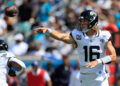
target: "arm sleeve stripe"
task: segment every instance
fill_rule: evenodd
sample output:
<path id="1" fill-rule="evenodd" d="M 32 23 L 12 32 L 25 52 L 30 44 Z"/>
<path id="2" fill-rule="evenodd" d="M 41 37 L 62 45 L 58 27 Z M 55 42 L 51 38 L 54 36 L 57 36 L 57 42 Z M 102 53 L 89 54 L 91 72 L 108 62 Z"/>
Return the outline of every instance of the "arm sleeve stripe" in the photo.
<path id="1" fill-rule="evenodd" d="M 71 31 L 70 36 L 74 39 Z"/>
<path id="2" fill-rule="evenodd" d="M 109 41 L 113 38 L 111 37 L 107 40 Z"/>
<path id="3" fill-rule="evenodd" d="M 72 33 L 71 31 L 70 35 L 73 39 L 75 42 L 75 47 L 77 48 L 78 45 L 77 44 L 73 37 Z"/>

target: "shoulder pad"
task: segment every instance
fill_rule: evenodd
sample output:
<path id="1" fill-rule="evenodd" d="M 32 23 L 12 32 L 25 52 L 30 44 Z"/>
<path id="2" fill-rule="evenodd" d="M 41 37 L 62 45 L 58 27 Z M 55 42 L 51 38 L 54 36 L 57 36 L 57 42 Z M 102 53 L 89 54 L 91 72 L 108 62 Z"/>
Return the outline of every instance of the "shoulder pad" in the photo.
<path id="1" fill-rule="evenodd" d="M 81 40 L 81 38 L 83 34 L 82 32 L 76 29 L 74 29 L 71 33 L 71 34 L 75 41 L 76 40 Z"/>
<path id="2" fill-rule="evenodd" d="M 111 39 L 111 35 L 109 31 L 105 30 L 103 30 L 101 31 L 101 35 L 105 40 L 106 42 L 110 40 L 108 39 Z"/>

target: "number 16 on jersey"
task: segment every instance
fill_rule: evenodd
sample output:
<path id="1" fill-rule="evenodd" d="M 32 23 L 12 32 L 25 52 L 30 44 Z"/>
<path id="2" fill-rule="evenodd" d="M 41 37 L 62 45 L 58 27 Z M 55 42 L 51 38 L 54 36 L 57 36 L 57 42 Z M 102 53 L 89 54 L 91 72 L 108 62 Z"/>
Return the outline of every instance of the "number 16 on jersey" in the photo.
<path id="1" fill-rule="evenodd" d="M 100 47 L 98 46 L 83 46 L 83 48 L 85 52 L 84 55 L 85 53 L 85 62 L 91 61 L 90 62 L 100 58 L 100 53 L 98 52 L 93 52 L 93 49 L 100 50 Z M 93 56 L 97 56 L 96 57 L 94 60 Z"/>

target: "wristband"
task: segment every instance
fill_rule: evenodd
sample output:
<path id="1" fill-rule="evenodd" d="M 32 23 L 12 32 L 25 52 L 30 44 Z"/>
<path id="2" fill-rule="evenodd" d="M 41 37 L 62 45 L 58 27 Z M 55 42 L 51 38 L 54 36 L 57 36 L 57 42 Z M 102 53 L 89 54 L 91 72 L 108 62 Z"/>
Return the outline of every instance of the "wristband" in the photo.
<path id="1" fill-rule="evenodd" d="M 99 63 L 97 64 L 102 64 L 103 63 L 101 59 L 97 59 L 95 60 Z"/>
<path id="2" fill-rule="evenodd" d="M 104 64 L 111 62 L 112 60 L 110 56 L 106 56 L 102 58 L 101 59 Z"/>
<path id="3" fill-rule="evenodd" d="M 45 33 L 50 34 L 52 31 L 52 29 L 48 28 L 47 32 Z"/>

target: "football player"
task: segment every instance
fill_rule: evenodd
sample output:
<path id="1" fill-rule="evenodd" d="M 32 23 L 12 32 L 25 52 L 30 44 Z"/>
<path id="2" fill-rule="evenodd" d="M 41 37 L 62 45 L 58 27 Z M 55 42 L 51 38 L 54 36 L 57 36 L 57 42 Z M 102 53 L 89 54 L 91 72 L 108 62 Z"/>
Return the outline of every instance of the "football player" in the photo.
<path id="1" fill-rule="evenodd" d="M 115 50 L 111 42 L 111 34 L 107 31 L 103 31 L 99 29 L 98 24 L 98 17 L 97 13 L 91 10 L 86 10 L 81 13 L 81 14 L 78 21 L 77 28 L 74 29 L 70 34 L 64 33 L 59 32 L 55 30 L 51 30 L 50 28 L 41 27 L 34 30 L 35 34 L 39 32 L 47 33 L 52 37 L 56 39 L 60 40 L 66 43 L 72 44 L 77 46 L 78 53 L 79 57 L 80 65 L 80 82 L 81 86 L 109 86 L 108 83 L 108 75 L 106 71 L 105 65 L 106 63 L 110 63 L 112 61 L 116 61 L 117 59 Z M 109 53 L 110 54 L 106 56 L 105 53 L 106 48 Z"/>
<path id="2" fill-rule="evenodd" d="M 8 86 L 7 81 L 7 76 L 9 76 L 7 75 L 14 76 L 18 75 L 22 73 L 26 67 L 24 63 L 16 58 L 15 57 L 13 54 L 8 52 L 8 45 L 7 44 L 4 40 L 0 40 L 0 86 Z"/>

